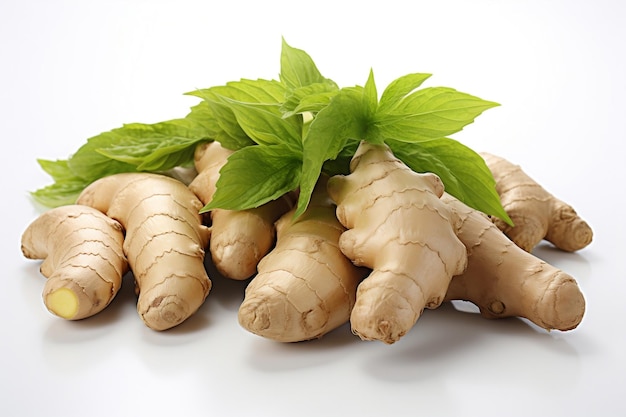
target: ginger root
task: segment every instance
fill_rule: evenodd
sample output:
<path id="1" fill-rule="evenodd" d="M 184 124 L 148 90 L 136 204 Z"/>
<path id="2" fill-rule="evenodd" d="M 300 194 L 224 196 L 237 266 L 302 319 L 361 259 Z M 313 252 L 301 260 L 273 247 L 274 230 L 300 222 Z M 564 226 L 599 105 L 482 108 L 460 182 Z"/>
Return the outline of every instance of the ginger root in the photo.
<path id="1" fill-rule="evenodd" d="M 552 243 L 558 248 L 565 251 L 574 252 L 585 247 L 592 241 L 593 233 L 591 228 L 576 212 L 571 206 L 556 198 L 523 171 L 520 166 L 515 165 L 503 158 L 487 153 L 481 153 L 496 182 L 496 189 L 501 199 L 502 205 L 513 222 L 514 226 L 509 225 L 499 219 L 493 219 L 494 223 L 512 240 L 519 246 L 530 253 L 539 242 L 544 239 Z"/>
<path id="2" fill-rule="evenodd" d="M 355 299 L 357 285 L 367 273 L 367 269 L 355 267 L 341 252 L 338 242 L 345 229 L 338 221 L 335 215 L 335 208 L 326 191 L 326 176 L 319 179 L 307 210 L 294 221 L 295 208 L 282 216 L 277 222 L 277 246 L 261 260 L 258 266 L 258 274 L 251 281 L 246 290 L 238 315 L 240 325 L 252 333 L 281 342 L 296 342 L 317 338 L 348 322 Z"/>
<path id="3" fill-rule="evenodd" d="M 26 258 L 42 260 L 40 271 L 47 279 L 43 292 L 44 303 L 50 312 L 64 319 L 77 320 L 93 316 L 108 306 L 120 289 L 123 275 L 127 272 L 128 265 L 122 249 L 124 235 L 121 225 L 93 208 L 79 205 L 68 205 L 59 207 L 43 213 L 26 228 L 21 238 L 21 250 Z"/>
<path id="4" fill-rule="evenodd" d="M 77 202 L 97 209 L 121 223 L 126 232 L 123 248 L 134 276 L 138 295 L 137 310 L 146 325 L 155 330 L 165 330 L 180 324 L 194 313 L 202 305 L 212 286 L 204 265 L 204 256 L 210 233 L 209 229 L 202 225 L 202 219 L 199 213 L 202 204 L 192 192 L 180 181 L 162 175 L 145 173 L 123 173 L 102 178 L 89 185 L 80 195 Z"/>
<path id="5" fill-rule="evenodd" d="M 245 210 L 233 210 L 215 209 L 210 212 L 211 220 L 211 239 L 209 245 L 209 250 L 216 268 L 220 273 L 226 277 L 238 280 L 244 280 L 249 278 L 257 272 L 257 266 L 262 257 L 270 251 L 275 242 L 275 221 L 293 206 L 293 201 L 289 196 L 285 196 L 256 208 Z M 199 144 L 196 149 L 194 157 L 194 163 L 198 174 L 188 186 L 206 206 L 211 200 L 215 192 L 219 171 L 233 152 L 221 146 L 218 141 Z"/>
<path id="6" fill-rule="evenodd" d="M 446 194 L 442 197 L 461 220 L 456 234 L 467 248 L 468 254 L 468 265 L 464 272 L 452 279 L 445 299 L 470 301 L 478 307 L 483 316 L 489 318 L 522 317 L 547 330 L 554 329 L 564 331 L 574 329 L 581 321 L 585 311 L 585 300 L 574 278 L 562 271 L 550 265 L 521 248 L 511 241 L 491 222 L 487 216 L 467 206 L 450 195 Z"/>
<path id="7" fill-rule="evenodd" d="M 349 175 L 332 177 L 328 183 L 329 194 L 337 205 L 337 218 L 348 230 L 340 237 L 340 249 L 357 265 L 372 268 L 372 273 L 359 285 L 350 320 L 353 332 L 364 340 L 380 340 L 389 344 L 398 340 L 416 323 L 424 308 L 434 309 L 443 302 L 451 279 L 465 269 L 467 260 L 465 247 L 455 234 L 455 219 L 448 207 L 440 198 L 443 193 L 443 184 L 435 174 L 417 174 L 394 156 L 387 146 L 362 142 L 352 160 Z"/>

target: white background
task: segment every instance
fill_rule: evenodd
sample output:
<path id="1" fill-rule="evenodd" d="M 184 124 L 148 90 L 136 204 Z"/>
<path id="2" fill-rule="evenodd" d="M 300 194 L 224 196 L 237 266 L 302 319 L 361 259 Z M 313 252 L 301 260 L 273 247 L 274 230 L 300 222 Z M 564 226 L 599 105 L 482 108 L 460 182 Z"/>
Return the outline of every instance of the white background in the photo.
<path id="1" fill-rule="evenodd" d="M 625 4 L 619 0 L 569 1 L 282 1 L 110 1 L 0 0 L 0 132 L 3 150 L 1 263 L 4 267 L 0 300 L 2 335 L 0 362 L 0 416 L 155 416 L 159 415 L 272 416 L 354 415 L 363 416 L 467 416 L 480 415 L 523 416 L 626 415 L 625 306 L 624 148 L 626 111 Z M 48 313 L 40 297 L 45 279 L 38 273 L 39 263 L 22 258 L 19 245 L 21 232 L 39 213 L 27 193 L 51 182 L 36 164 L 36 158 L 65 159 L 89 137 L 128 122 L 154 122 L 183 116 L 196 101 L 182 93 L 242 78 L 274 78 L 278 74 L 281 37 L 312 55 L 323 74 L 344 86 L 364 83 L 372 67 L 380 90 L 394 78 L 410 72 L 434 73 L 428 85 L 447 85 L 501 104 L 454 137 L 475 149 L 500 154 L 518 164 L 557 196 L 573 205 L 595 230 L 594 243 L 576 254 L 563 254 L 544 244 L 535 253 L 577 278 L 587 300 L 587 314 L 576 331 L 546 333 L 518 318 L 493 322 L 449 306 L 426 312 L 409 334 L 393 346 L 359 340 L 344 326 L 315 342 L 282 345 L 247 333 L 237 325 L 236 314 L 245 284 L 215 277 L 213 292 L 196 316 L 172 331 L 159 333 L 147 329 L 136 315 L 131 281 L 103 314 L 80 322 L 66 322 Z"/>

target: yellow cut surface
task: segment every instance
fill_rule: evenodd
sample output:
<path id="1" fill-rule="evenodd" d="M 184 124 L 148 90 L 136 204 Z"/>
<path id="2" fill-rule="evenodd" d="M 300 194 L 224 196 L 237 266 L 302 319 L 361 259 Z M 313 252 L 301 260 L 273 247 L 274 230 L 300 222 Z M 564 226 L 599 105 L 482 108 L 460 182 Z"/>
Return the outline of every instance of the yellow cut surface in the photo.
<path id="1" fill-rule="evenodd" d="M 58 316 L 67 319 L 73 318 L 77 313 L 79 305 L 78 298 L 74 292 L 67 288 L 61 288 L 47 295 L 46 304 L 49 310 Z"/>

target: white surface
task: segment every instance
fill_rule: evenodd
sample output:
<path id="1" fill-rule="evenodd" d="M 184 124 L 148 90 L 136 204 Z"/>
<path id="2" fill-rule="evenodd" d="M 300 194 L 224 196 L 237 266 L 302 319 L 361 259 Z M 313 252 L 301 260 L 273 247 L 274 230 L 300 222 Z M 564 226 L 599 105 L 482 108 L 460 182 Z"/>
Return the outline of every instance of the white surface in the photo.
<path id="1" fill-rule="evenodd" d="M 545 416 L 624 415 L 626 284 L 624 256 L 624 119 L 626 111 L 625 5 L 619 1 L 500 1 L 260 2 L 116 1 L 1 1 L 0 8 L 0 129 L 4 150 L 2 263 L 5 268 L 0 304 L 3 323 L 0 362 L 0 416 L 102 416 L 211 415 L 220 416 L 407 415 L 541 415 Z M 197 101 L 181 93 L 244 77 L 276 77 L 281 38 L 311 54 L 324 74 L 344 86 L 364 83 L 371 66 L 381 89 L 393 78 L 411 72 L 433 72 L 429 85 L 445 85 L 501 103 L 455 137 L 475 149 L 497 153 L 518 163 L 556 195 L 575 206 L 594 228 L 595 242 L 577 254 L 564 254 L 543 245 L 536 253 L 576 277 L 587 299 L 587 313 L 580 327 L 572 332 L 542 332 L 522 320 L 489 321 L 447 306 L 425 313 L 413 330 L 396 345 L 360 341 L 344 326 L 316 342 L 281 345 L 249 334 L 237 325 L 236 314 L 244 284 L 215 278 L 214 289 L 199 314 L 177 329 L 161 334 L 147 329 L 136 315 L 130 282 L 104 314 L 81 322 L 65 322 L 47 313 L 40 296 L 44 281 L 35 262 L 23 259 L 18 243 L 23 230 L 38 213 L 26 193 L 51 181 L 38 167 L 35 158 L 65 158 L 89 137 L 127 122 L 153 122 L 181 116 Z"/>

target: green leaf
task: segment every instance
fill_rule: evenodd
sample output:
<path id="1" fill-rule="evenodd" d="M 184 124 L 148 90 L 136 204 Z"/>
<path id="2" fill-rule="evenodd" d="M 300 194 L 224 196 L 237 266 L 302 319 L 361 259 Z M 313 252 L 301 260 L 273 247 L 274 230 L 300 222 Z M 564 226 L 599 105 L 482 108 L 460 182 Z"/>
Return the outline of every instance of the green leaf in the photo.
<path id="1" fill-rule="evenodd" d="M 186 138 L 169 138 L 145 157 L 143 161 L 136 169 L 140 171 L 157 172 L 166 171 L 176 167 L 193 167 L 195 150 L 198 144 L 206 141 L 205 139 L 187 140 L 183 140 Z"/>
<path id="2" fill-rule="evenodd" d="M 138 167 L 134 164 L 114 160 L 99 152 L 99 149 L 121 142 L 121 139 L 114 134 L 105 133 L 92 137 L 74 153 L 68 161 L 68 166 L 75 175 L 88 183 L 109 175 L 125 172 L 136 172 Z"/>
<path id="3" fill-rule="evenodd" d="M 38 159 L 39 166 L 54 179 L 54 183 L 39 189 L 30 193 L 34 200 L 43 205 L 49 207 L 56 207 L 75 203 L 78 196 L 89 183 L 75 175 L 69 168 L 67 160 L 58 160 L 54 161 L 41 159 Z"/>
<path id="4" fill-rule="evenodd" d="M 373 70 L 370 70 L 369 75 L 363 90 L 363 101 L 364 99 L 363 107 L 366 112 L 366 117 L 369 121 L 377 111 L 378 103 L 378 95 L 376 86 L 374 78 Z"/>
<path id="5" fill-rule="evenodd" d="M 302 146 L 302 118 L 298 117 L 284 118 L 279 105 L 267 104 L 255 104 L 226 99 L 230 108 L 233 112 L 239 125 L 246 134 L 250 138 L 259 145 L 273 145 L 284 144 L 301 151 Z"/>
<path id="6" fill-rule="evenodd" d="M 402 141 L 388 140 L 387 144 L 395 155 L 414 171 L 419 172 L 431 172 L 437 174 L 443 182 L 447 192 L 469 206 L 486 214 L 498 217 L 509 223 L 512 223 L 501 204 L 499 196 L 495 188 L 495 181 L 483 158 L 474 151 L 457 141 L 449 138 L 441 138 L 436 140 L 414 143 L 407 143 Z"/>
<path id="7" fill-rule="evenodd" d="M 378 109 L 380 113 L 387 113 L 393 110 L 401 101 L 404 98 L 419 87 L 423 82 L 431 76 L 431 74 L 419 73 L 412 73 L 398 78 L 390 83 L 384 91 L 379 101 Z"/>
<path id="8" fill-rule="evenodd" d="M 96 152 L 110 159 L 135 166 L 138 171 L 164 171 L 179 166 L 184 166 L 193 162 L 193 155 L 195 148 L 199 142 L 209 140 L 209 134 L 202 126 L 197 124 L 191 119 L 176 119 L 154 124 L 143 124 L 139 123 L 127 124 L 122 127 L 102 134 L 99 142 L 107 142 L 96 148 Z"/>
<path id="9" fill-rule="evenodd" d="M 239 124 L 230 106 L 226 103 L 226 99 L 217 95 L 213 100 L 206 100 L 207 104 L 216 117 L 219 129 L 213 139 L 217 141 L 224 147 L 231 150 L 237 150 L 247 146 L 254 145 L 254 143 L 244 131 Z"/>
<path id="10" fill-rule="evenodd" d="M 284 85 L 277 81 L 260 79 L 253 80 L 243 79 L 239 81 L 230 82 L 225 85 L 202 89 L 187 93 L 202 98 L 216 119 L 213 139 L 228 149 L 235 150 L 255 144 L 254 142 L 240 125 L 233 111 L 232 106 L 232 101 L 255 104 L 265 104 L 276 105 L 281 104 L 284 100 L 286 92 Z"/>
<path id="11" fill-rule="evenodd" d="M 205 100 L 192 107 L 189 113 L 184 117 L 196 125 L 200 127 L 206 132 L 206 136 L 210 138 L 215 138 L 219 133 L 221 129 L 216 116 L 210 106 Z"/>
<path id="12" fill-rule="evenodd" d="M 56 161 L 41 159 L 36 159 L 41 168 L 56 181 L 71 180 L 77 179 L 75 174 L 69 168 L 67 160 L 54 160 Z"/>
<path id="13" fill-rule="evenodd" d="M 353 139 L 349 138 L 344 147 L 335 159 L 330 159 L 323 163 L 322 171 L 329 176 L 340 175 L 346 175 L 350 174 L 350 163 L 361 141 L 360 139 Z"/>
<path id="14" fill-rule="evenodd" d="M 289 117 L 299 113 L 308 112 L 316 113 L 329 104 L 331 99 L 338 93 L 339 89 L 334 82 L 323 82 L 321 83 L 316 83 L 301 87 L 296 88 L 288 95 L 280 108 L 283 113 L 283 117 Z"/>
<path id="15" fill-rule="evenodd" d="M 197 124 L 193 118 L 183 118 L 152 124 L 133 123 L 102 133 L 87 140 L 68 161 L 68 167 L 76 176 L 88 182 L 110 175 L 123 172 L 150 171 L 164 171 L 177 166 L 184 166 L 193 163 L 193 151 L 199 142 L 211 139 L 211 134 L 203 124 Z"/>
<path id="16" fill-rule="evenodd" d="M 462 93 L 450 88 L 434 87 L 415 91 L 384 112 L 378 111 L 375 123 L 382 136 L 400 141 L 411 142 L 425 141 L 445 137 L 461 130 L 467 125 L 473 122 L 475 118 L 487 109 L 498 106 L 497 103 L 486 101 L 468 94 Z"/>
<path id="17" fill-rule="evenodd" d="M 293 153 L 293 149 L 283 144 L 269 146 L 261 145 L 250 146 L 239 150 L 233 153 L 222 168 L 217 183 L 217 188 L 212 200 L 201 211 L 205 212 L 215 209 L 243 210 L 260 206 L 265 203 L 278 198 L 297 188 L 302 168 L 301 161 L 303 156 Z"/>
<path id="18" fill-rule="evenodd" d="M 79 179 L 71 180 L 66 179 L 39 189 L 30 193 L 34 200 L 47 207 L 52 208 L 75 203 L 79 195 L 82 191 L 89 183 Z"/>
<path id="19" fill-rule="evenodd" d="M 304 147 L 302 165 L 302 175 L 300 181 L 300 192 L 296 212 L 296 217 L 302 214 L 308 205 L 311 194 L 320 175 L 325 162 L 337 158 L 350 139 L 360 139 L 364 137 L 368 122 L 367 117 L 368 113 L 367 102 L 364 98 L 364 90 L 360 88 L 344 88 L 332 99 L 329 105 L 322 109 L 311 123 L 304 140 Z"/>
<path id="20" fill-rule="evenodd" d="M 303 50 L 291 47 L 283 38 L 280 61 L 280 80 L 288 89 L 294 89 L 316 83 L 320 83 L 326 80 L 321 74 L 311 57 Z"/>
<path id="21" fill-rule="evenodd" d="M 39 160 L 40 167 L 54 179 L 55 183 L 32 193 L 33 197 L 42 204 L 53 206 L 72 203 L 86 185 L 102 177 L 124 172 L 148 171 L 153 172 L 166 171 L 175 167 L 192 166 L 195 149 L 198 143 L 207 140 L 211 129 L 210 113 L 206 107 L 195 106 L 187 117 L 153 124 L 132 123 L 100 134 L 89 139 L 67 160 Z"/>
<path id="22" fill-rule="evenodd" d="M 232 81 L 220 86 L 216 86 L 205 89 L 200 89 L 186 93 L 188 95 L 192 95 L 204 99 L 212 100 L 216 95 L 230 98 L 234 100 L 252 103 L 279 104 L 284 101 L 286 93 L 286 87 L 280 82 L 275 80 L 257 79 L 242 79 L 238 81 Z"/>

